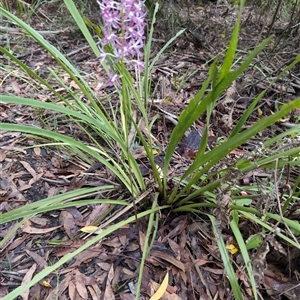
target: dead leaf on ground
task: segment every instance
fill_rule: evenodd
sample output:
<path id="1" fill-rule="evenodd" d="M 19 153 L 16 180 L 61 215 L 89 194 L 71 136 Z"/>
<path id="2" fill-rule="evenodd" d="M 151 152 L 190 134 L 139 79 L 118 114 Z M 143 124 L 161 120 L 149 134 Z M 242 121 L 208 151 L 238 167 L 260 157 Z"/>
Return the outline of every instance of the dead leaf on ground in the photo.
<path id="1" fill-rule="evenodd" d="M 2 150 L 0 150 L 0 162 L 3 162 L 5 160 L 6 156 L 5 152 Z"/>
<path id="2" fill-rule="evenodd" d="M 175 266 L 176 267 L 183 271 L 185 271 L 185 267 L 183 263 L 175 258 L 171 255 L 161 251 L 157 250 L 151 249 L 150 254 L 154 259 L 158 258 L 168 262 Z"/>
<path id="3" fill-rule="evenodd" d="M 86 250 L 82 252 L 75 257 L 75 262 L 70 265 L 69 267 L 71 268 L 75 267 L 80 266 L 80 264 L 89 260 L 93 258 L 98 257 L 100 256 L 99 251 L 99 249 L 98 248 L 93 251 L 92 249 Z M 72 251 L 71 249 L 70 251 Z"/>
<path id="4" fill-rule="evenodd" d="M 98 204 L 100 205 L 96 205 L 93 207 L 93 211 L 90 213 L 85 221 L 85 226 L 88 226 L 94 223 L 95 221 L 96 220 L 108 210 L 110 206 L 109 204 Z"/>
<path id="5" fill-rule="evenodd" d="M 22 226 L 21 228 L 22 232 L 28 233 L 31 234 L 42 234 L 51 232 L 61 227 L 62 227 L 62 225 L 58 225 L 60 226 L 57 226 L 49 228 L 37 228 L 30 226 Z"/>
<path id="6" fill-rule="evenodd" d="M 104 295 L 104 299 L 107 299 L 114 300 L 115 298 L 114 292 L 111 285 L 114 275 L 114 268 L 112 264 L 111 267 L 107 275 L 106 287 L 105 288 Z"/>
<path id="7" fill-rule="evenodd" d="M 62 223 L 65 230 L 69 238 L 72 239 L 78 232 L 78 228 L 74 220 L 74 218 L 72 214 L 65 210 L 62 210 L 60 214 L 60 223 Z"/>
<path id="8" fill-rule="evenodd" d="M 169 293 L 167 290 L 160 299 L 163 300 L 185 300 L 181 298 L 176 294 L 174 293 Z M 160 286 L 160 284 L 156 282 L 151 279 L 149 283 L 150 289 L 153 295 L 159 288 Z"/>
<path id="9" fill-rule="evenodd" d="M 45 257 L 42 257 L 35 252 L 31 251 L 26 249 L 27 250 L 25 250 L 28 255 L 33 258 L 33 259 L 36 263 L 38 265 L 39 269 L 40 270 L 45 269 L 43 268 L 47 267 L 47 263 Z"/>
<path id="10" fill-rule="evenodd" d="M 29 270 L 27 272 L 24 277 L 22 281 L 22 285 L 25 285 L 30 282 L 33 277 L 33 275 L 35 271 L 37 268 L 37 264 L 33 264 Z M 27 290 L 20 294 L 20 295 L 23 299 L 24 300 L 28 300 L 29 298 L 29 289 L 27 289 Z"/>
<path id="11" fill-rule="evenodd" d="M 67 274 L 63 280 L 50 292 L 48 296 L 45 300 L 54 300 L 61 299 L 61 296 L 68 287 L 70 282 L 72 278 L 70 273 L 68 274 Z"/>
<path id="12" fill-rule="evenodd" d="M 71 300 L 76 300 L 76 292 L 77 294 L 75 283 L 74 285 L 73 281 L 70 281 L 68 285 L 68 293 Z"/>

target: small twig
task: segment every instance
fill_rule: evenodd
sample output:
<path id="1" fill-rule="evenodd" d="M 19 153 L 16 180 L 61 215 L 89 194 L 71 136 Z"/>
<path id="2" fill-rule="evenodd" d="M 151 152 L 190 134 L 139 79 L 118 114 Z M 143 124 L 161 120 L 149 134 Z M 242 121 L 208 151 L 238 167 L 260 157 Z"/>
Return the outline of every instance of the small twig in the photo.
<path id="1" fill-rule="evenodd" d="M 70 181 L 66 179 L 59 180 L 55 180 L 43 177 L 39 178 L 49 183 L 60 185 L 69 185 L 70 183 Z"/>
<path id="2" fill-rule="evenodd" d="M 300 127 L 299 124 L 292 123 L 286 122 L 280 122 L 280 125 L 289 129 L 292 128 L 294 128 L 298 126 Z"/>
<path id="3" fill-rule="evenodd" d="M 82 47 L 72 51 L 68 53 L 67 53 L 66 57 L 67 56 L 69 57 L 74 55 L 81 51 L 85 50 L 90 48 L 90 45 L 86 45 Z M 102 42 L 100 41 L 95 44 L 98 45 Z"/>
<path id="4" fill-rule="evenodd" d="M 25 31 L 21 29 L 8 27 L 0 26 L 0 32 L 9 33 L 9 34 L 22 35 L 26 32 Z M 38 33 L 42 35 L 57 34 L 62 33 L 67 31 L 69 29 L 62 29 L 64 30 L 48 31 L 35 31 Z"/>

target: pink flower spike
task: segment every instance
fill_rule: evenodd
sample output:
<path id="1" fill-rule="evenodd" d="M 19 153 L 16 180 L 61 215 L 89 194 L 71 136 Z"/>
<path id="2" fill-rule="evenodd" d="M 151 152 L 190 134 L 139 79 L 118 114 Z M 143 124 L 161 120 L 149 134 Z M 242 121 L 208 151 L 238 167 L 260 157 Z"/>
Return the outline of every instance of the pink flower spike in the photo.
<path id="1" fill-rule="evenodd" d="M 130 63 L 131 61 L 136 65 L 142 68 L 144 64 L 142 60 L 143 56 L 143 51 L 145 36 L 145 28 L 146 24 L 145 22 L 146 12 L 143 10 L 145 1 L 143 0 L 119 0 L 119 2 L 111 0 L 97 0 L 101 11 L 100 15 L 103 21 L 103 33 L 104 37 L 102 41 L 102 47 L 101 52 L 104 52 L 104 46 L 110 44 L 113 53 L 108 55 L 114 55 L 116 62 L 122 61 L 126 64 Z M 101 60 L 106 56 L 102 55 L 101 54 Z M 111 75 L 110 77 L 112 81 Z"/>

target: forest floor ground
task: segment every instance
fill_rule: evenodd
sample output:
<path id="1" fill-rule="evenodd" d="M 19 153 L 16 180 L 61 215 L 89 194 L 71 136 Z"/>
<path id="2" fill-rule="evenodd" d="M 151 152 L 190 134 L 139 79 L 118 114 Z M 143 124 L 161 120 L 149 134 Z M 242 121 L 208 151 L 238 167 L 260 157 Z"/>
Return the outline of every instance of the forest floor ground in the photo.
<path id="1" fill-rule="evenodd" d="M 181 26 L 187 28 L 186 33 L 175 40 L 157 62 L 152 72 L 154 106 L 151 113 L 160 115 L 156 127 L 156 136 L 165 146 L 173 126 L 169 116 L 178 116 L 191 98 L 195 95 L 208 75 L 209 67 L 218 54 L 221 62 L 229 43 L 238 12 L 238 8 L 211 4 L 204 6 L 195 5 L 188 8 L 162 7 L 163 13 L 156 26 L 153 50 L 153 56 Z M 210 136 L 215 140 L 228 137 L 237 122 L 254 97 L 268 87 L 268 91 L 248 120 L 246 126 L 250 126 L 258 120 L 275 112 L 277 108 L 300 95 L 300 66 L 296 65 L 292 71 L 270 86 L 271 81 L 300 53 L 300 34 L 284 33 L 286 22 L 283 17 L 277 20 L 269 31 L 272 18 L 256 8 L 246 7 L 242 17 L 241 30 L 236 58 L 236 65 L 269 34 L 274 34 L 274 38 L 264 51 L 254 60 L 251 66 L 220 99 L 214 109 L 211 121 Z M 193 214 L 177 214 L 162 212 L 156 240 L 147 260 L 142 288 L 143 299 L 147 299 L 159 285 L 168 269 L 171 276 L 167 299 L 233 299 L 211 227 L 207 219 Z M 24 299 L 134 299 L 134 286 L 140 259 L 140 244 L 147 231 L 147 219 L 116 232 L 101 242 L 65 264 L 64 268 L 32 287 L 28 295 L 22 295 Z M 0 210 L 5 212 L 48 197 L 86 186 L 96 186 L 105 170 L 97 170 L 83 181 L 76 181 L 81 173 L 90 167 L 61 151 L 44 147 L 33 137 L 19 133 L 0 131 Z M 50 212 L 35 216 L 26 222 L 21 227 L 0 250 L 0 298 L 16 287 L 30 281 L 35 271 L 39 271 L 80 246 L 85 242 L 78 228 L 92 223 L 109 208 L 101 204 L 93 207 L 82 207 Z M 100 99 L 106 95 L 105 85 L 106 77 L 99 61 L 93 54 L 70 18 L 65 17 L 67 13 L 63 6 L 56 4 L 45 4 L 29 18 L 31 26 L 42 33 L 46 39 L 68 56 L 70 60 L 82 73 Z M 263 280 L 257 282 L 262 299 L 298 299 L 293 297 L 300 294 L 299 284 L 300 258 L 299 250 L 283 245 L 287 256 L 275 250 L 265 253 L 267 266 Z M 5 31 L 4 21 L 0 19 L 2 31 L 0 44 L 11 51 L 19 59 L 45 79 L 58 91 L 61 87 L 50 73 L 51 68 L 62 77 L 63 82 L 74 90 L 79 89 L 66 74 L 60 73 L 58 65 L 43 48 L 9 23 L 10 31 Z M 5 55 L 0 55 L 0 94 L 11 95 L 48 101 L 51 95 L 45 87 L 36 86 L 35 80 L 19 69 Z M 77 128 L 71 124 L 55 123 L 55 116 L 26 106 L 0 103 L 0 117 L 2 122 L 45 127 L 84 140 Z M 270 137 L 281 133 L 288 128 L 300 124 L 300 110 L 293 112 L 284 120 L 273 125 L 231 155 L 250 154 Z M 246 272 L 239 253 L 232 254 L 244 299 L 253 299 Z M 275 174 L 263 173 L 246 175 L 240 184 L 247 185 L 253 180 L 272 181 Z M 187 135 L 181 163 L 188 163 L 196 149 Z M 246 237 L 256 233 L 258 227 L 245 219 L 243 231 Z M 13 222 L 1 226 L 0 237 L 4 238 L 17 223 Z M 227 244 L 235 244 L 232 232 L 228 229 L 223 232 Z M 97 23 L 99 13 L 92 7 L 87 15 L 93 22 Z M 205 116 L 195 124 L 194 129 L 200 131 L 205 121 Z M 296 167 L 292 176 L 297 177 L 300 171 Z M 176 25 L 166 15 L 175 17 Z M 28 21 L 28 16 L 20 15 L 23 19 Z M 278 210 L 274 204 L 274 214 Z"/>

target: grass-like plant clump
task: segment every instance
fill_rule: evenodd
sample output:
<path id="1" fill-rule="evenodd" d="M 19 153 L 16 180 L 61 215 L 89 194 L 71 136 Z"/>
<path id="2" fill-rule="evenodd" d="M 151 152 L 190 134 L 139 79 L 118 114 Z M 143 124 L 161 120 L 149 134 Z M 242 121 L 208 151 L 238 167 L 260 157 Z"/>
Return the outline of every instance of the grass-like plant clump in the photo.
<path id="1" fill-rule="evenodd" d="M 99 41 L 95 41 L 87 27 L 86 23 L 71 0 L 64 0 L 66 6 L 76 22 L 90 47 L 107 73 L 107 88 L 112 90 L 104 99 L 99 99 L 78 68 L 45 38 L 18 17 L 4 8 L 0 8 L 1 15 L 20 28 L 46 51 L 68 75 L 79 88 L 75 93 L 54 70 L 50 71 L 57 84 L 66 91 L 68 96 L 64 96 L 51 84 L 4 47 L 0 47 L 0 51 L 13 63 L 41 86 L 46 87 L 53 96 L 45 101 L 14 96 L 2 95 L 0 100 L 2 104 L 15 104 L 31 107 L 38 110 L 55 112 L 59 119 L 66 119 L 80 130 L 87 137 L 88 142 L 49 129 L 14 123 L 0 123 L 0 130 L 18 132 L 43 140 L 49 149 L 59 149 L 89 166 L 97 163 L 113 175 L 114 181 L 95 187 L 84 187 L 38 201 L 1 214 L 0 225 L 16 221 L 14 231 L 18 230 L 27 220 L 38 214 L 67 208 L 109 203 L 112 212 L 118 206 L 118 216 L 108 214 L 105 222 L 101 220 L 90 228 L 83 228 L 83 232 L 96 233 L 95 237 L 87 241 L 80 247 L 39 272 L 27 283 L 18 287 L 5 296 L 4 300 L 13 299 L 58 269 L 80 253 L 126 225 L 147 217 L 148 229 L 141 252 L 136 299 L 140 299 L 140 289 L 143 277 L 143 269 L 157 230 L 160 212 L 167 210 L 171 213 L 194 213 L 210 220 L 212 228 L 230 285 L 235 299 L 243 299 L 239 281 L 236 275 L 236 269 L 222 234 L 224 228 L 230 227 L 242 257 L 254 298 L 258 299 L 256 279 L 258 272 L 250 257 L 251 248 L 259 249 L 264 240 L 263 236 L 275 235 L 292 247 L 300 249 L 297 237 L 300 231 L 300 223 L 285 216 L 287 210 L 294 202 L 293 196 L 288 197 L 282 207 L 278 195 L 272 199 L 280 208 L 280 214 L 269 212 L 267 206 L 262 210 L 254 205 L 253 197 L 259 197 L 258 191 L 252 186 L 240 188 L 239 181 L 244 175 L 257 169 L 271 170 L 278 174 L 284 169 L 299 165 L 300 144 L 276 151 L 282 140 L 299 133 L 299 128 L 294 127 L 276 136 L 268 138 L 262 146 L 265 151 L 248 156 L 237 156 L 227 165 L 227 158 L 233 151 L 270 126 L 285 117 L 292 111 L 300 108 L 300 97 L 281 106 L 272 115 L 262 118 L 250 127 L 245 126 L 248 119 L 266 93 L 267 89 L 254 97 L 227 138 L 216 142 L 214 147 L 209 147 L 209 132 L 213 112 L 220 98 L 252 63 L 254 59 L 268 44 L 273 37 L 267 37 L 241 61 L 234 63 L 244 2 L 240 1 L 240 9 L 224 59 L 216 58 L 210 64 L 208 77 L 202 82 L 199 90 L 179 116 L 166 145 L 162 147 L 153 134 L 153 127 L 158 117 L 151 117 L 150 111 L 153 104 L 151 78 L 151 71 L 162 54 L 185 30 L 179 31 L 153 58 L 151 51 L 158 4 L 151 6 L 152 21 L 146 27 L 146 10 L 143 1 L 123 0 L 118 2 L 109 0 L 99 2 L 102 23 Z M 197 151 L 189 165 L 179 171 L 171 172 L 173 158 L 185 134 L 197 120 L 205 115 L 205 121 Z M 239 226 L 246 219 L 258 225 L 258 235 L 245 240 Z M 134 151 L 135 147 L 141 147 L 152 178 L 150 184 Z M 270 86 L 300 62 L 300 54 L 272 81 Z M 14 233 L 10 232 L 0 243 L 4 245 Z M 278 193 L 278 181 L 269 188 Z M 296 198 L 298 190 L 292 190 Z M 109 198 L 113 191 L 116 196 Z M 95 199 L 95 194 L 103 196 Z"/>

